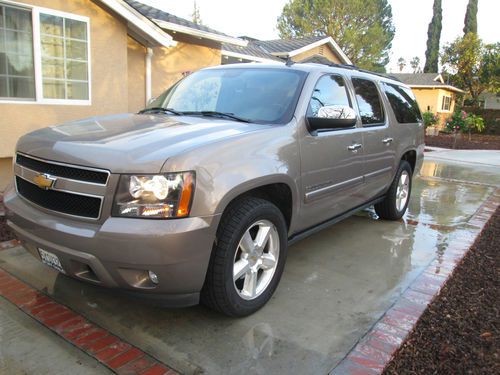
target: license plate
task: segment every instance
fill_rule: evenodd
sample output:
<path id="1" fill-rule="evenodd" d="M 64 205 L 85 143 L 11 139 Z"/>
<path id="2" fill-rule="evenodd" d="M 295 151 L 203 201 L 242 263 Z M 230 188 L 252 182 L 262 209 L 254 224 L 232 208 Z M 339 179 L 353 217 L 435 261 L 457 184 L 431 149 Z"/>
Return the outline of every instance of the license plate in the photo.
<path id="1" fill-rule="evenodd" d="M 43 263 L 53 268 L 62 273 L 66 273 L 65 272 L 58 257 L 54 254 L 45 250 L 38 248 L 42 263 Z"/>

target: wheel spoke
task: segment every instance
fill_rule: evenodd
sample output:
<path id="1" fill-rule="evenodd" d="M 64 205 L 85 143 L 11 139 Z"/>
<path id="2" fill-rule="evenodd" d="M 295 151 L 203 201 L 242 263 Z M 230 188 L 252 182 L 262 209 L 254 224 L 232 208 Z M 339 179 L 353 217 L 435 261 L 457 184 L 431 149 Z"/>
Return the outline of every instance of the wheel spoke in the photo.
<path id="1" fill-rule="evenodd" d="M 255 296 L 256 292 L 257 284 L 257 276 L 258 276 L 257 272 L 251 271 L 250 269 L 250 271 L 246 273 L 243 286 L 242 291 L 246 296 L 251 297 L 251 298 Z"/>
<path id="2" fill-rule="evenodd" d="M 250 265 L 248 261 L 244 259 L 240 259 L 234 264 L 233 271 L 233 277 L 234 281 L 238 280 L 239 279 L 249 271 L 250 267 Z"/>
<path id="3" fill-rule="evenodd" d="M 261 258 L 262 259 L 262 263 L 261 268 L 265 270 L 274 268 L 276 264 L 276 260 L 274 256 L 272 254 L 266 253 L 267 254 L 263 254 Z"/>
<path id="4" fill-rule="evenodd" d="M 256 236 L 256 243 L 257 247 L 259 250 L 263 250 L 267 243 L 269 239 L 271 228 L 270 226 L 266 226 L 262 225 L 260 226 Z"/>
<path id="5" fill-rule="evenodd" d="M 244 253 L 250 254 L 254 249 L 255 248 L 255 244 L 250 234 L 250 233 L 248 229 L 244 234 L 240 242 L 240 247 Z"/>

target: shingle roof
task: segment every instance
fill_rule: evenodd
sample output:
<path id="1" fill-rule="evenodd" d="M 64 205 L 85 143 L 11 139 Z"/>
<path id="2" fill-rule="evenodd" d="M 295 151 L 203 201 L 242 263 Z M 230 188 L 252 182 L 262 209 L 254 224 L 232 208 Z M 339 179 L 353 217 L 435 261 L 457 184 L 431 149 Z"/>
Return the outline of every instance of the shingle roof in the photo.
<path id="1" fill-rule="evenodd" d="M 438 86 L 442 86 L 447 85 L 442 83 L 439 79 L 435 79 L 440 74 L 436 73 L 414 73 L 416 74 L 408 73 L 391 73 L 391 75 L 397 77 L 399 80 L 408 85 L 423 85 Z"/>
<path id="2" fill-rule="evenodd" d="M 446 90 L 454 91 L 456 92 L 463 93 L 464 91 L 458 88 L 446 83 L 442 83 L 440 79 L 435 79 L 441 74 L 435 73 L 417 73 L 413 74 L 409 73 L 391 73 L 391 77 L 392 76 L 411 87 L 424 86 L 441 87 Z"/>
<path id="3" fill-rule="evenodd" d="M 238 46 L 226 43 L 223 43 L 221 50 L 224 51 L 236 53 L 250 56 L 262 58 L 275 61 L 283 61 L 283 60 L 267 52 L 263 49 L 256 45 L 252 43 L 250 43 L 245 47 Z"/>
<path id="4" fill-rule="evenodd" d="M 308 45 L 323 39 L 328 38 L 325 36 L 314 36 L 316 37 L 311 37 L 283 40 L 282 39 L 263 41 L 253 41 L 252 43 L 265 49 L 267 52 L 279 54 L 280 53 L 288 53 L 295 50 L 302 48 Z"/>
<path id="5" fill-rule="evenodd" d="M 186 27 L 222 36 L 230 37 L 228 35 L 203 25 L 200 25 L 193 22 L 176 16 L 158 9 L 139 2 L 134 0 L 123 0 L 130 6 L 146 17 L 151 20 L 155 20 L 156 19 Z"/>

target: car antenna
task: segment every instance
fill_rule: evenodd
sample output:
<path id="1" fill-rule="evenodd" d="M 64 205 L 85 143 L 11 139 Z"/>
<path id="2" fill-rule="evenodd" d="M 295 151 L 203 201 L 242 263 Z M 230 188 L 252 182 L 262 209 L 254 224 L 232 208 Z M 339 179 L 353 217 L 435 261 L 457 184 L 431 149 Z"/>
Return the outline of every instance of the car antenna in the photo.
<path id="1" fill-rule="evenodd" d="M 288 57 L 286 62 L 285 65 L 289 67 L 295 64 L 295 61 L 292 60 L 291 57 Z"/>

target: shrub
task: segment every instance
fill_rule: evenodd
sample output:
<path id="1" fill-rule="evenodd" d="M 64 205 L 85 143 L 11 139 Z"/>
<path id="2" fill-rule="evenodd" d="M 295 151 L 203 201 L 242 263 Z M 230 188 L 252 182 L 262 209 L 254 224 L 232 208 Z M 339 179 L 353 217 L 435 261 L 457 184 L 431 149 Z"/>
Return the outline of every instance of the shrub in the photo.
<path id="1" fill-rule="evenodd" d="M 446 120 L 446 128 L 451 131 L 457 133 L 461 131 L 467 130 L 466 119 L 468 114 L 464 111 L 457 111 L 453 113 L 451 117 Z"/>
<path id="2" fill-rule="evenodd" d="M 422 117 L 424 124 L 425 128 L 432 126 L 437 124 L 439 120 L 438 116 L 433 113 L 429 111 L 422 113 Z"/>
<path id="3" fill-rule="evenodd" d="M 485 124 L 483 118 L 480 116 L 473 114 L 469 114 L 465 120 L 466 124 L 466 130 L 470 133 L 471 131 L 482 132 L 483 132 L 485 128 Z"/>

